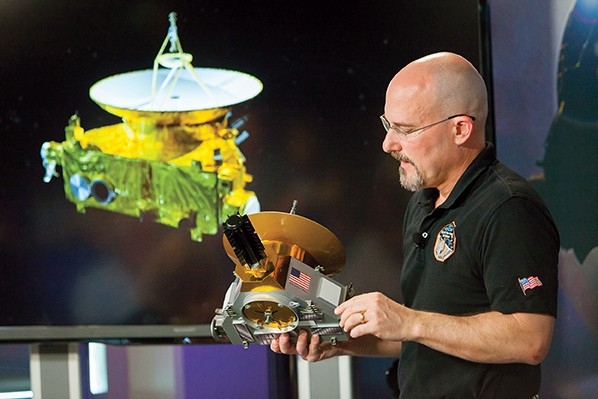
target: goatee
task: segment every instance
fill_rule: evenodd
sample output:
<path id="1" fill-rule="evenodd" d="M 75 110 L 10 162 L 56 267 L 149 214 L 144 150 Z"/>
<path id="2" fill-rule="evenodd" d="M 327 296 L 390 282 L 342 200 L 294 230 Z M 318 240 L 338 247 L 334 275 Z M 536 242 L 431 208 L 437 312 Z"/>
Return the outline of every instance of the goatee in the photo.
<path id="1" fill-rule="evenodd" d="M 415 173 L 413 176 L 408 176 L 407 173 L 403 167 L 399 166 L 399 180 L 402 187 L 407 190 L 413 192 L 417 191 L 423 187 L 423 177 L 419 170 L 411 160 L 398 152 L 392 152 L 391 156 L 400 162 L 405 162 L 409 163 L 413 166 Z"/>

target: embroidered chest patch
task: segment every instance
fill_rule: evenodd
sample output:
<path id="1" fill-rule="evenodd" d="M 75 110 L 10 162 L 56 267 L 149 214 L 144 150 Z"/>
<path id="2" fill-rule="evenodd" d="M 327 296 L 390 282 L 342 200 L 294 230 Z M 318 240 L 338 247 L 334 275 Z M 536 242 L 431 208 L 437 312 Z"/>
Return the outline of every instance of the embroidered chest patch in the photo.
<path id="1" fill-rule="evenodd" d="M 454 220 L 441 229 L 437 235 L 434 247 L 434 256 L 437 261 L 444 262 L 455 252 L 456 244 L 456 224 Z"/>

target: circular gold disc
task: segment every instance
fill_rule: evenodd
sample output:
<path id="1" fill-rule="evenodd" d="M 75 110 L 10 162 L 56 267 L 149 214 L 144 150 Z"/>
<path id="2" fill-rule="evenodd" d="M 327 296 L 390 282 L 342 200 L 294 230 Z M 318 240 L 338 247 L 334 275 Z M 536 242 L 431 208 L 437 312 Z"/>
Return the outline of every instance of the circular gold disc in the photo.
<path id="1" fill-rule="evenodd" d="M 256 301 L 250 302 L 243 306 L 243 314 L 246 320 L 255 327 L 276 329 L 284 332 L 292 330 L 295 328 L 297 321 L 297 315 L 288 307 L 273 301 L 260 300 Z"/>
<path id="2" fill-rule="evenodd" d="M 318 265 L 323 266 L 325 275 L 332 275 L 340 271 L 346 262 L 346 257 L 344 249 L 339 239 L 329 230 L 316 222 L 295 214 L 280 212 L 268 211 L 248 215 L 251 222 L 262 243 L 266 246 L 270 245 L 277 248 L 282 248 L 294 245 L 302 249 L 315 259 Z M 224 248 L 231 259 L 236 259 L 234 252 L 227 239 L 223 237 Z"/>

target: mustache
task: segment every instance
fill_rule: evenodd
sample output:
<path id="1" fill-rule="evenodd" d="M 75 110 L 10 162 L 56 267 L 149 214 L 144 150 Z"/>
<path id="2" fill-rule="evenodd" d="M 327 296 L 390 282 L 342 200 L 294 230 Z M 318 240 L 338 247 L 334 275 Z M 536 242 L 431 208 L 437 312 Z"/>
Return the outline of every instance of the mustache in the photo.
<path id="1" fill-rule="evenodd" d="M 400 162 L 404 162 L 413 163 L 409 158 L 396 151 L 392 151 L 391 154 L 391 156 L 395 159 Z"/>

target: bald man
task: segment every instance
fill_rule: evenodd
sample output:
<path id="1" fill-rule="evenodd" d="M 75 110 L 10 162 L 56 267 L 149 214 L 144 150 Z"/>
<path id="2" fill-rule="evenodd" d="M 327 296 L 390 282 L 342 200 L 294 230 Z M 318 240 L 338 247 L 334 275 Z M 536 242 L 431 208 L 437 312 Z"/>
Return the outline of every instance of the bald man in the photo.
<path id="1" fill-rule="evenodd" d="M 533 398 L 540 390 L 540 362 L 548 355 L 557 309 L 557 269 L 559 245 L 558 233 L 547 208 L 528 182 L 498 161 L 492 144 L 485 142 L 485 124 L 488 112 L 487 91 L 482 77 L 466 59 L 453 53 L 436 53 L 412 62 L 397 73 L 388 85 L 384 114 L 380 117 L 386 133 L 382 148 L 399 162 L 399 181 L 405 189 L 415 192 L 408 205 L 403 227 L 404 257 L 401 284 L 404 304 L 397 303 L 380 293 L 368 293 L 351 298 L 336 308 L 340 324 L 351 338 L 334 346 L 302 331 L 295 343 L 284 333 L 270 346 L 277 353 L 297 354 L 310 362 L 341 355 L 400 357 L 398 380 L 402 398 L 424 399 L 429 398 Z"/>

